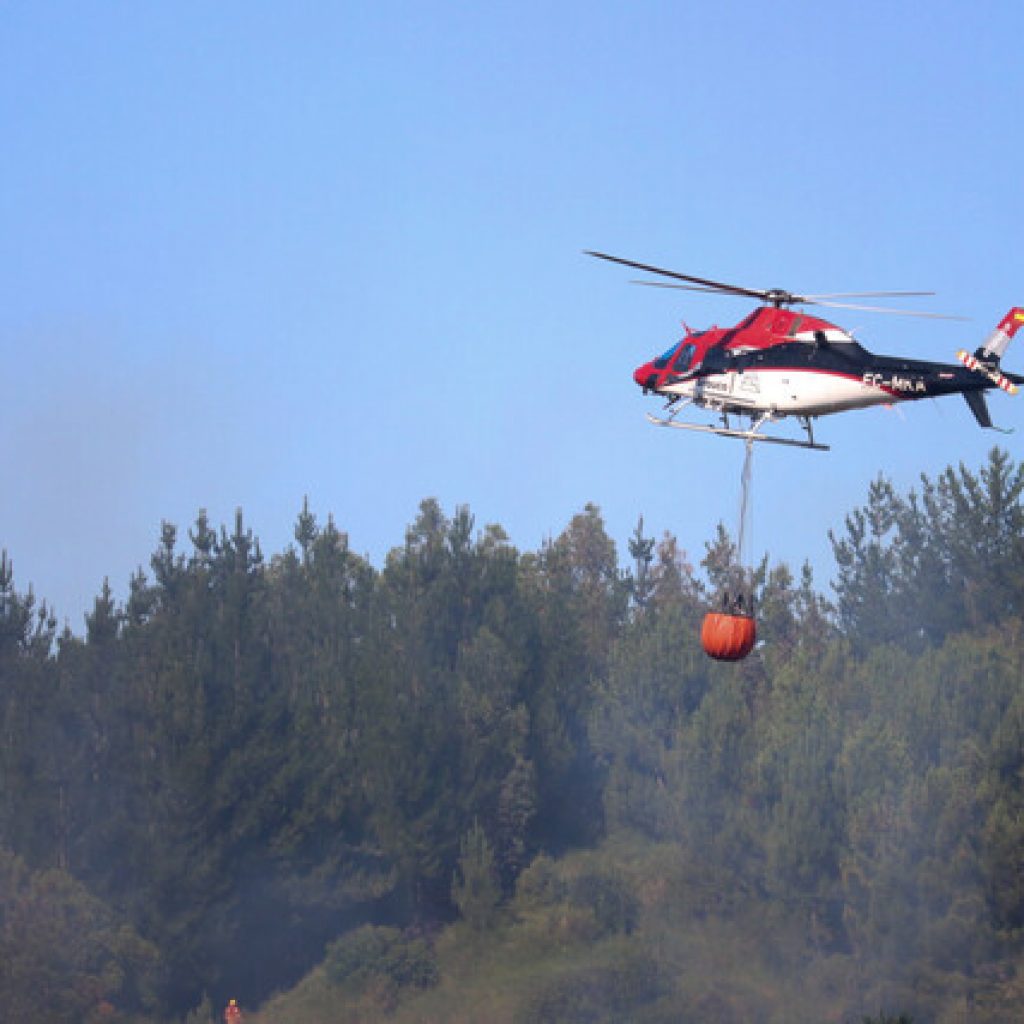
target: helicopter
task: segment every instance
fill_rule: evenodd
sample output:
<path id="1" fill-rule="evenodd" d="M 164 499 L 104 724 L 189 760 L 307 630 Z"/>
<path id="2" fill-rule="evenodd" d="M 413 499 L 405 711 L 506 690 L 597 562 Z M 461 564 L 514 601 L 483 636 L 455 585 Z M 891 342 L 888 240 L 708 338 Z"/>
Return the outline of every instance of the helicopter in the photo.
<path id="1" fill-rule="evenodd" d="M 1015 395 L 1024 377 L 1000 370 L 1000 360 L 1024 320 L 1024 307 L 1012 307 L 973 355 L 963 348 L 957 352 L 958 365 L 870 353 L 848 332 L 830 322 L 790 307 L 818 306 L 962 321 L 962 317 L 860 304 L 840 300 L 934 294 L 930 292 L 866 292 L 801 295 L 779 288 L 755 289 L 702 278 L 587 249 L 587 255 L 669 279 L 636 281 L 644 285 L 749 297 L 762 303 L 734 327 L 694 331 L 684 324 L 686 334 L 660 356 L 637 367 L 632 377 L 642 390 L 665 398 L 665 416 L 646 416 L 655 425 L 826 451 L 830 447 L 815 440 L 812 426 L 815 418 L 851 410 L 960 393 L 981 427 L 994 429 L 984 392 L 996 388 Z M 794 438 L 764 433 L 763 426 L 793 416 L 806 436 Z M 690 422 L 677 417 L 690 406 L 709 410 L 720 417 L 717 425 Z"/>

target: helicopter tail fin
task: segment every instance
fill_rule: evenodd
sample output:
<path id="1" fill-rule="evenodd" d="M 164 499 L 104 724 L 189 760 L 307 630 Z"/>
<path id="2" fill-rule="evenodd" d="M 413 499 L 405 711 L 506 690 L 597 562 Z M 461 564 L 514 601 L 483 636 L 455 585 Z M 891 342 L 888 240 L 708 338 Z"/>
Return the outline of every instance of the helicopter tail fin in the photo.
<path id="1" fill-rule="evenodd" d="M 1024 323 L 1024 308 L 1014 307 L 1004 316 L 995 329 L 975 353 L 976 358 L 986 363 L 998 365 L 1010 342 L 1016 333 Z"/>
<path id="2" fill-rule="evenodd" d="M 973 415 L 981 427 L 986 428 L 993 428 L 993 424 L 991 418 L 983 391 L 972 391 L 963 393 L 964 398 Z"/>
<path id="3" fill-rule="evenodd" d="M 966 402 L 972 413 L 981 427 L 995 430 L 1004 434 L 1013 434 L 1013 428 L 1006 429 L 995 426 L 992 422 L 983 391 L 962 392 Z"/>

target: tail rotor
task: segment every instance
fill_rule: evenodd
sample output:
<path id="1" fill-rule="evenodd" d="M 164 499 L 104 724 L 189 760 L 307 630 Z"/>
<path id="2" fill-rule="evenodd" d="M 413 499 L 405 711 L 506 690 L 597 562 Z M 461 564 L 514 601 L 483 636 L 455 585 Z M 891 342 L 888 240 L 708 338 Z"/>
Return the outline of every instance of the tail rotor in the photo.
<path id="1" fill-rule="evenodd" d="M 963 348 L 957 352 L 957 358 L 964 366 L 988 379 L 992 384 L 1009 394 L 1017 394 L 1019 381 L 999 371 L 1000 361 L 1011 341 L 1024 322 L 1024 308 L 1014 307 L 1003 318 L 995 329 L 973 355 Z"/>

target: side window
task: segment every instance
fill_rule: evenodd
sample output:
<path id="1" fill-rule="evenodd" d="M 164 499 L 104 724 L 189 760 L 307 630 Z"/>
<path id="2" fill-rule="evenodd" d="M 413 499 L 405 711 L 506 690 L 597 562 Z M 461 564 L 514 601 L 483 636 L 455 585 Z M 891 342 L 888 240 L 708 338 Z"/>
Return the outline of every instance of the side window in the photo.
<path id="1" fill-rule="evenodd" d="M 680 373 L 688 369 L 695 353 L 697 347 L 692 343 L 688 343 L 681 348 L 675 357 L 671 368 L 673 372 Z"/>

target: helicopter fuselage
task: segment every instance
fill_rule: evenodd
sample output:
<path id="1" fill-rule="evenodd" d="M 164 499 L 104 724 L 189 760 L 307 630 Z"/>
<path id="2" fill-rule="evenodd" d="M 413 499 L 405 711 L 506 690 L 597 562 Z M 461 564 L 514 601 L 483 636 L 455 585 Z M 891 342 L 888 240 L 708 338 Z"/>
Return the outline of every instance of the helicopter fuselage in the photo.
<path id="1" fill-rule="evenodd" d="M 735 328 L 689 333 L 661 357 L 644 364 L 634 372 L 634 380 L 645 390 L 724 413 L 758 415 L 816 417 L 855 409 L 957 393 L 980 392 L 998 385 L 994 380 L 965 366 L 872 354 L 846 332 L 824 320 L 787 310 L 761 306 Z"/>

